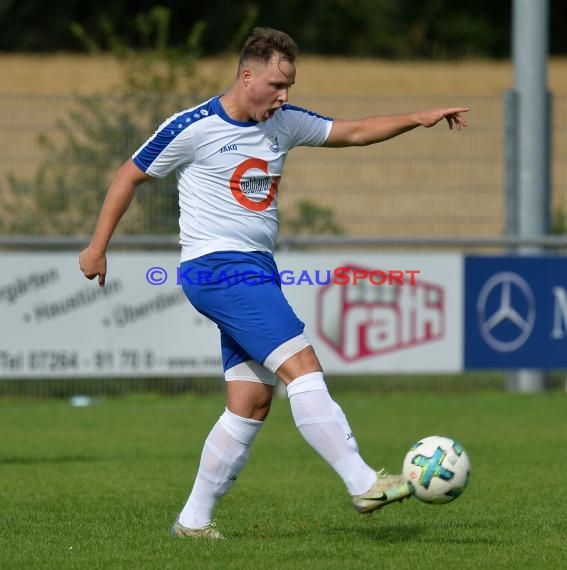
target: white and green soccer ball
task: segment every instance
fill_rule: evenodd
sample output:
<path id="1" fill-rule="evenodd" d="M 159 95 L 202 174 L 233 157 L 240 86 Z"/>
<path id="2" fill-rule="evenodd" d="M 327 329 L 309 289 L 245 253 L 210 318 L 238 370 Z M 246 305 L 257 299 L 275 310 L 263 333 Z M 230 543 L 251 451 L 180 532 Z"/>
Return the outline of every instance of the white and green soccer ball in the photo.
<path id="1" fill-rule="evenodd" d="M 424 502 L 432 504 L 442 504 L 452 501 L 461 495 L 465 489 L 469 480 L 471 467 L 469 457 L 462 445 L 449 437 L 437 436 L 430 436 L 422 439 L 413 445 L 406 455 L 403 464 L 402 471 L 403 475 L 413 489 L 414 496 Z"/>

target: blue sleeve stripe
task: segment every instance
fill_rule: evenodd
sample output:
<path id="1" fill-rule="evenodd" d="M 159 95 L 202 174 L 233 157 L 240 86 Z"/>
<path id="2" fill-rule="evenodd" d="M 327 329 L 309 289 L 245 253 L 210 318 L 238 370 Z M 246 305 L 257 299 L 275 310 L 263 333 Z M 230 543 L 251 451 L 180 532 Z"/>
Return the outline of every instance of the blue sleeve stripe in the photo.
<path id="1" fill-rule="evenodd" d="M 135 164 L 144 172 L 146 172 L 159 155 L 167 148 L 176 137 L 191 125 L 205 117 L 214 114 L 214 112 L 209 101 L 201 106 L 181 112 L 174 116 L 168 123 L 164 125 L 136 152 L 132 158 Z"/>
<path id="2" fill-rule="evenodd" d="M 330 117 L 320 115 L 314 112 L 301 107 L 295 106 L 287 103 L 282 106 L 282 111 L 285 111 L 289 110 L 301 112 L 305 113 L 312 116 L 320 118 L 327 121 L 331 121 L 334 120 Z"/>

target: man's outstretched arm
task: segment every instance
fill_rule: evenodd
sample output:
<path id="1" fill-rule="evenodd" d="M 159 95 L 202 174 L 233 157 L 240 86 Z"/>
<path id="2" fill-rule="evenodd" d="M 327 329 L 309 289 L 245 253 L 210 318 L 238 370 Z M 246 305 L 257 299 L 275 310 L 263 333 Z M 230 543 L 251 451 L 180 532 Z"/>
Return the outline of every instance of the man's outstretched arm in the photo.
<path id="1" fill-rule="evenodd" d="M 447 108 L 438 108 L 425 111 L 395 115 L 376 116 L 353 120 L 334 120 L 330 134 L 323 146 L 330 147 L 363 146 L 372 144 L 387 140 L 414 129 L 420 126 L 427 127 L 432 127 L 445 118 L 451 130 L 454 126 L 458 131 L 468 125 L 462 114 L 470 109 L 465 107 L 449 107 Z"/>
<path id="2" fill-rule="evenodd" d="M 79 260 L 80 269 L 88 279 L 93 279 L 98 276 L 99 285 L 104 287 L 106 272 L 106 251 L 112 235 L 119 221 L 129 206 L 134 196 L 136 187 L 143 182 L 151 178 L 137 167 L 130 158 L 118 170 L 111 184 L 99 215 L 98 221 L 89 246 L 80 253 Z"/>

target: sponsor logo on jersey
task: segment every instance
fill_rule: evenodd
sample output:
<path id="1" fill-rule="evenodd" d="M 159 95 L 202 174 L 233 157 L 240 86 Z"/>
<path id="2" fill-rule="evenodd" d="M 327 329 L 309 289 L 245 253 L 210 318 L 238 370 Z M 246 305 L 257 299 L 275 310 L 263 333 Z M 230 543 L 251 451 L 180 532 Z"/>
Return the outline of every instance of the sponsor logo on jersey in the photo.
<path id="1" fill-rule="evenodd" d="M 243 194 L 247 196 L 258 194 L 261 195 L 261 198 L 264 198 L 269 191 L 272 184 L 272 177 L 252 177 L 245 180 L 241 180 L 240 184 L 240 188 Z"/>
<path id="2" fill-rule="evenodd" d="M 278 185 L 281 177 L 269 175 L 268 164 L 265 160 L 254 158 L 244 160 L 235 170 L 230 181 L 230 188 L 233 195 L 237 202 L 249 210 L 258 211 L 264 211 L 269 207 L 275 198 L 278 189 Z M 263 172 L 266 176 L 246 176 L 250 171 L 255 172 Z"/>

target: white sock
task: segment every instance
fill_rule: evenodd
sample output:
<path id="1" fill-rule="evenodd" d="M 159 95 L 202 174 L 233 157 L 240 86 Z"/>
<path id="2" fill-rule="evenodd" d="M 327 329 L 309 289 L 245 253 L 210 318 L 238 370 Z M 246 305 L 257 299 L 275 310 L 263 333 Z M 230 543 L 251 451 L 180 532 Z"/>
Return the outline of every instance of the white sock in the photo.
<path id="1" fill-rule="evenodd" d="M 355 495 L 363 494 L 370 489 L 376 478 L 376 472 L 364 462 L 358 451 L 358 446 L 347 420 L 340 406 L 332 400 L 324 381 L 322 372 L 314 372 L 297 378 L 288 385 L 287 390 L 292 412 L 296 425 L 304 438 L 333 468 L 343 480 L 350 494 Z"/>
<path id="2" fill-rule="evenodd" d="M 251 445 L 264 422 L 238 416 L 226 409 L 209 434 L 205 442 L 196 479 L 190 495 L 179 516 L 179 522 L 185 527 L 195 529 L 203 528 L 212 521 L 213 511 L 219 500 L 231 487 L 247 461 Z"/>

